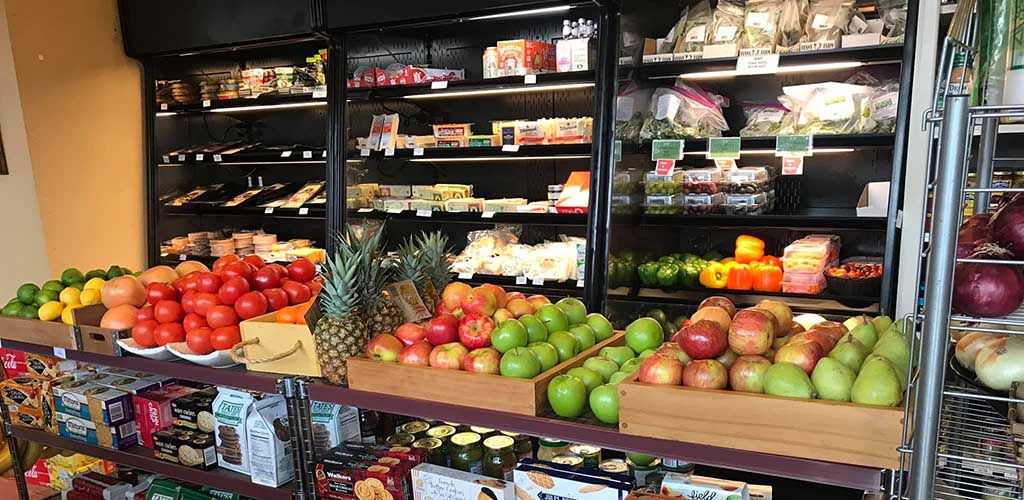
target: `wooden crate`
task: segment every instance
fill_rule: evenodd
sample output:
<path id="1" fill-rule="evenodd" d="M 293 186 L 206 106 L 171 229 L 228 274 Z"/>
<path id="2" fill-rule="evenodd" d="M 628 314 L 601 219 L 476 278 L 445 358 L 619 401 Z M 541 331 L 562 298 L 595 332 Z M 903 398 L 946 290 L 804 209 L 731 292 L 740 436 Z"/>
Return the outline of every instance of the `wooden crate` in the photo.
<path id="1" fill-rule="evenodd" d="M 275 322 L 276 311 L 243 321 L 239 325 L 243 345 L 242 350 L 246 360 L 252 360 L 245 363 L 248 370 L 255 371 L 317 377 L 322 375 L 316 353 L 315 342 L 309 326 L 296 324 L 281 324 Z"/>
<path id="2" fill-rule="evenodd" d="M 347 362 L 349 388 L 358 390 L 473 407 L 485 407 L 492 410 L 532 416 L 539 415 L 548 408 L 547 385 L 552 378 L 582 364 L 586 359 L 595 355 L 604 347 L 625 345 L 624 334 L 617 331 L 613 336 L 531 379 L 522 379 L 495 375 L 382 362 L 364 358 L 349 358 Z"/>
<path id="3" fill-rule="evenodd" d="M 72 310 L 72 316 L 80 332 L 81 350 L 94 353 L 121 357 L 124 353 L 116 341 L 121 338 L 130 338 L 131 334 L 130 330 L 114 330 L 99 327 L 100 321 L 107 308 L 101 304 L 95 304 Z"/>
<path id="4" fill-rule="evenodd" d="M 634 375 L 620 384 L 620 431 L 626 434 L 674 440 L 742 450 L 873 467 L 893 469 L 898 467 L 904 414 L 902 405 L 894 408 L 868 406 L 849 403 L 780 397 L 722 390 L 705 390 L 676 386 L 641 384 Z"/>
<path id="5" fill-rule="evenodd" d="M 74 328 L 61 322 L 5 317 L 0 317 L 0 339 L 10 340 L 40 345 L 64 348 L 66 350 L 77 350 L 78 346 L 75 335 Z"/>

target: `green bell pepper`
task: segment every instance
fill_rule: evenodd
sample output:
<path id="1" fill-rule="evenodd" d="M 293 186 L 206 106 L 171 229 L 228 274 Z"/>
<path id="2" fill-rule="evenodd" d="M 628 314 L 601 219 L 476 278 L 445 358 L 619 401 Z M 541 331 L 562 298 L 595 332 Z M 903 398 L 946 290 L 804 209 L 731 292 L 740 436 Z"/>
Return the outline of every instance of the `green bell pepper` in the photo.
<path id="1" fill-rule="evenodd" d="M 659 286 L 667 288 L 676 286 L 681 267 L 674 263 L 664 263 L 659 266 L 656 277 L 657 277 L 657 282 Z"/>
<path id="2" fill-rule="evenodd" d="M 656 286 L 658 282 L 657 276 L 660 265 L 658 262 L 646 262 L 638 267 L 637 270 L 641 283 L 646 286 Z"/>
<path id="3" fill-rule="evenodd" d="M 703 259 L 707 261 L 721 261 L 724 257 L 722 254 L 713 250 L 708 252 L 703 255 Z"/>
<path id="4" fill-rule="evenodd" d="M 679 274 L 679 286 L 690 289 L 697 288 L 699 283 L 699 275 L 703 268 L 698 266 L 695 262 L 691 261 L 683 266 Z"/>

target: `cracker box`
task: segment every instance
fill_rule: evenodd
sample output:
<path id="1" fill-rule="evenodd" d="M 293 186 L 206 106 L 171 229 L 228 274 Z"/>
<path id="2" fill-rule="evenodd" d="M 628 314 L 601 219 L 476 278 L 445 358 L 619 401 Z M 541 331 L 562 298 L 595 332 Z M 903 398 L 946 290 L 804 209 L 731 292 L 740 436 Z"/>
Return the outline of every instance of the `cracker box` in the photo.
<path id="1" fill-rule="evenodd" d="M 134 421 L 134 414 L 131 395 L 122 391 L 84 381 L 69 381 L 53 387 L 54 399 L 57 412 L 74 416 L 108 426 L 114 426 L 129 421 Z"/>
<path id="2" fill-rule="evenodd" d="M 213 405 L 218 392 L 218 388 L 212 387 L 176 398 L 171 401 L 171 407 L 174 425 L 208 433 L 214 432 L 215 422 L 213 411 Z"/>
<path id="3" fill-rule="evenodd" d="M 396 458 L 384 457 L 372 462 L 347 458 L 329 453 L 316 464 L 315 475 L 316 479 L 315 486 L 317 498 L 337 500 L 362 500 L 377 499 L 408 500 L 412 498 L 409 485 L 409 467 L 405 466 Z"/>
<path id="4" fill-rule="evenodd" d="M 327 402 L 311 401 L 311 417 L 314 452 L 318 457 L 328 450 L 337 446 L 343 442 L 360 440 L 361 434 L 358 409 L 356 408 Z"/>
<path id="5" fill-rule="evenodd" d="M 0 348 L 0 361 L 2 361 L 3 371 L 4 378 L 8 379 L 20 377 L 24 376 L 28 376 L 28 372 L 26 364 L 26 352 Z"/>
<path id="6" fill-rule="evenodd" d="M 246 421 L 246 428 L 249 444 L 250 477 L 253 483 L 274 487 L 280 486 L 294 479 L 294 469 L 286 404 L 283 395 L 272 395 L 255 403 Z"/>
<path id="7" fill-rule="evenodd" d="M 78 365 L 75 361 L 56 358 L 26 352 L 25 357 L 27 376 L 47 379 L 57 377 L 61 372 L 75 369 Z"/>
<path id="8" fill-rule="evenodd" d="M 772 494 L 769 486 L 765 492 L 765 487 L 758 487 L 759 493 L 756 498 L 751 492 L 752 488 L 745 482 L 722 480 L 714 478 L 674 473 L 667 473 L 664 478 L 660 490 L 662 497 L 669 497 L 698 498 L 709 500 L 750 500 L 751 498 L 770 499 Z"/>
<path id="9" fill-rule="evenodd" d="M 14 425 L 45 430 L 47 427 L 47 421 L 41 409 L 21 406 L 15 406 L 9 405 L 8 410 L 11 420 Z"/>
<path id="10" fill-rule="evenodd" d="M 339 458 L 372 462 L 380 462 L 386 465 L 398 465 L 411 469 L 425 460 L 424 449 L 401 446 L 394 446 L 383 444 L 375 444 L 358 441 L 347 441 L 328 451 L 326 455 Z M 380 460 L 382 459 L 397 459 L 395 460 Z"/>
<path id="11" fill-rule="evenodd" d="M 139 392 L 133 396 L 133 403 L 140 439 L 140 444 L 148 448 L 153 448 L 153 434 L 174 424 L 172 404 L 175 399 L 187 396 L 198 391 L 196 389 L 175 384 L 171 384 L 161 387 Z"/>
<path id="12" fill-rule="evenodd" d="M 218 466 L 248 475 L 250 470 L 247 431 L 246 422 L 255 401 L 249 393 L 229 388 L 220 388 L 217 396 L 213 403 L 213 412 L 218 460 Z"/>
<path id="13" fill-rule="evenodd" d="M 559 464 L 539 461 L 532 459 L 523 459 L 513 472 L 517 498 L 521 500 L 624 500 L 633 487 L 633 479 L 628 475 L 609 473 L 596 469 L 585 469 Z"/>
<path id="14" fill-rule="evenodd" d="M 213 435 L 182 428 L 168 427 L 154 433 L 149 439 L 154 455 L 158 459 L 191 467 L 204 469 L 217 465 L 217 459 L 215 444 L 215 439 Z"/>
<path id="15" fill-rule="evenodd" d="M 517 39 L 519 40 L 506 40 L 497 42 L 499 69 L 502 76 L 516 76 L 557 70 L 555 47 L 551 44 L 533 40 Z"/>
<path id="16" fill-rule="evenodd" d="M 514 483 L 472 473 L 425 463 L 417 466 L 411 472 L 411 479 L 413 500 L 441 499 L 450 500 L 478 500 L 482 499 L 499 500 L 514 500 L 516 495 Z"/>
<path id="17" fill-rule="evenodd" d="M 137 378 L 125 376 L 118 376 L 116 375 L 111 378 L 106 378 L 101 381 L 90 380 L 96 383 L 132 394 L 152 389 L 161 387 L 160 382 L 144 378 Z M 105 374 L 96 374 L 98 376 Z"/>
<path id="18" fill-rule="evenodd" d="M 0 382 L 0 394 L 4 403 L 10 408 L 14 407 L 41 409 L 41 396 L 42 384 L 39 379 L 25 376 L 9 379 Z"/>
<path id="19" fill-rule="evenodd" d="M 114 449 L 124 449 L 138 444 L 137 430 L 134 420 L 113 426 L 109 426 L 83 418 L 58 412 L 57 417 L 59 436 L 91 444 Z"/>

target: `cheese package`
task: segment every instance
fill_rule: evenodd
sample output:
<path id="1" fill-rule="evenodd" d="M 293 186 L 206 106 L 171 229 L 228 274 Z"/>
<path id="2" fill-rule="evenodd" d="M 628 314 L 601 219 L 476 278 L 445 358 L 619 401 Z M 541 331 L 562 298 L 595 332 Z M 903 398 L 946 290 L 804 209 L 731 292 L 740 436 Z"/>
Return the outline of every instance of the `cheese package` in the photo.
<path id="1" fill-rule="evenodd" d="M 399 115 L 396 113 L 392 114 L 384 115 L 380 131 L 380 139 L 378 149 L 382 150 L 395 149 L 397 144 L 397 139 L 399 124 Z"/>
<path id="2" fill-rule="evenodd" d="M 495 199 L 485 200 L 483 206 L 483 211 L 505 213 L 513 213 L 518 212 L 518 206 L 525 205 L 529 202 L 524 198 L 503 198 L 501 199 Z"/>
<path id="3" fill-rule="evenodd" d="M 444 202 L 444 210 L 450 212 L 482 212 L 484 205 L 484 199 L 480 198 L 456 198 L 454 199 L 450 199 Z"/>
<path id="4" fill-rule="evenodd" d="M 445 201 L 433 200 L 413 199 L 411 202 L 411 210 L 445 211 Z"/>

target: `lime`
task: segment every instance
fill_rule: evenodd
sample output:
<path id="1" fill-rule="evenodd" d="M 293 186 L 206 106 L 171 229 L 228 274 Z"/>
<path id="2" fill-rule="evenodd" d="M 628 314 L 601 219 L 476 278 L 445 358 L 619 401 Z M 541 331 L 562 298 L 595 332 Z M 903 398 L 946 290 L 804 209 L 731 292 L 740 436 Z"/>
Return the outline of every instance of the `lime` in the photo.
<path id="1" fill-rule="evenodd" d="M 77 289 L 80 291 L 84 289 L 85 283 L 80 281 L 75 281 L 77 282 L 72 282 L 69 286 L 69 287 Z"/>
<path id="2" fill-rule="evenodd" d="M 50 280 L 42 285 L 41 290 L 50 290 L 58 293 L 62 291 L 66 286 L 57 280 Z"/>
<path id="3" fill-rule="evenodd" d="M 59 299 L 59 293 L 48 290 L 41 290 L 35 295 L 34 302 L 35 306 L 41 306 L 47 303 L 47 302 L 56 301 Z"/>
<path id="4" fill-rule="evenodd" d="M 105 278 L 106 274 L 102 269 L 95 269 L 87 272 L 84 277 L 87 281 L 93 278 Z"/>
<path id="5" fill-rule="evenodd" d="M 118 277 L 122 276 L 126 273 L 117 265 L 113 265 L 106 271 L 106 279 L 109 280 Z"/>
<path id="6" fill-rule="evenodd" d="M 20 302 L 27 305 L 33 303 L 36 293 L 40 291 L 38 287 L 33 284 L 27 283 L 20 286 L 17 291 L 17 297 Z"/>
<path id="7" fill-rule="evenodd" d="M 78 269 L 74 268 L 69 268 L 62 271 L 60 281 L 65 285 L 70 286 L 71 283 L 79 281 L 84 281 L 84 275 Z"/>
<path id="8" fill-rule="evenodd" d="M 39 319 L 45 321 L 52 321 L 60 318 L 64 308 L 64 305 L 58 301 L 52 301 L 44 304 L 38 310 Z"/>
<path id="9" fill-rule="evenodd" d="M 60 292 L 58 300 L 62 303 L 68 305 L 80 304 L 80 295 L 82 292 L 72 287 L 68 287 Z"/>
<path id="10" fill-rule="evenodd" d="M 17 302 L 7 304 L 0 312 L 0 315 L 8 317 L 20 317 L 22 308 L 25 307 L 19 301 L 15 301 Z"/>
<path id="11" fill-rule="evenodd" d="M 34 305 L 23 305 L 21 310 L 19 314 L 20 317 L 26 319 L 38 319 L 38 307 Z"/>
<path id="12" fill-rule="evenodd" d="M 4 305 L 8 305 L 14 303 L 20 303 L 19 299 L 16 297 L 15 297 L 11 299 Z"/>

